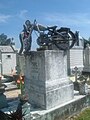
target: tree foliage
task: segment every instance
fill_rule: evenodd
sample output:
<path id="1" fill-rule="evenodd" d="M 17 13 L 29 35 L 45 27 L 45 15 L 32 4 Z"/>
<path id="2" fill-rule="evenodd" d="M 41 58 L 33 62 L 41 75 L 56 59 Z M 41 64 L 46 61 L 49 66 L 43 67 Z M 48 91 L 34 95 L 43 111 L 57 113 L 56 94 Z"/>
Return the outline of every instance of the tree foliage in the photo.
<path id="1" fill-rule="evenodd" d="M 13 42 L 13 38 L 8 38 L 7 35 L 6 36 L 3 32 L 1 35 L 0 33 L 0 45 L 14 45 L 16 43 Z"/>

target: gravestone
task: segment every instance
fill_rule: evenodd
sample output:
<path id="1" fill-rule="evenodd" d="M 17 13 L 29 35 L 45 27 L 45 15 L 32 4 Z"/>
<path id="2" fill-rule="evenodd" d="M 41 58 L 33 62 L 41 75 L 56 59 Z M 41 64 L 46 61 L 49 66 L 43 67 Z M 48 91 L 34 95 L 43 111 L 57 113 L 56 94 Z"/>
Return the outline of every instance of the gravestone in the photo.
<path id="1" fill-rule="evenodd" d="M 64 103 L 69 101 L 73 99 L 74 97 L 74 90 L 73 83 L 68 79 L 67 72 L 67 55 L 64 51 L 56 50 L 47 50 L 43 51 L 31 51 L 30 54 L 27 55 L 25 59 L 25 79 L 25 86 L 26 94 L 28 94 L 30 103 L 35 106 L 38 107 L 45 109 L 49 109 L 57 106 Z"/>

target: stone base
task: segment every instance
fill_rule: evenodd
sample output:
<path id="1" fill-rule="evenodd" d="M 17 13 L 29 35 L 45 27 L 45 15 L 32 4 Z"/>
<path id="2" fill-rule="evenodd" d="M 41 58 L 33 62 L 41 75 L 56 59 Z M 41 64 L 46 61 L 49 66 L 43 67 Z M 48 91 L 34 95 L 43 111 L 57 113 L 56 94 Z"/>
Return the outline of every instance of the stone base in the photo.
<path id="1" fill-rule="evenodd" d="M 35 109 L 33 110 L 32 108 L 31 113 L 31 118 L 32 116 L 31 120 L 74 120 L 75 117 L 71 117 L 74 115 L 78 115 L 76 114 L 79 113 L 83 110 L 85 110 L 85 108 L 90 107 L 90 95 L 76 95 L 73 100 L 72 100 L 61 105 L 58 105 L 57 107 L 47 110 L 43 110 L 37 109 L 39 110 Z"/>
<path id="2" fill-rule="evenodd" d="M 73 84 L 68 81 L 65 81 L 67 82 L 58 85 L 58 87 L 54 86 L 52 86 L 53 89 L 46 91 L 46 102 L 45 106 L 42 106 L 46 109 L 49 109 L 55 107 L 59 105 L 61 105 L 61 104 L 73 99 L 74 98 L 73 91 Z"/>
<path id="3" fill-rule="evenodd" d="M 0 94 L 0 109 L 5 107 L 9 104 L 7 104 L 6 96 L 4 94 Z"/>
<path id="4" fill-rule="evenodd" d="M 68 101 L 73 99 L 74 98 L 73 89 L 74 89 L 73 87 L 73 83 L 69 81 L 64 82 L 66 83 L 62 82 L 64 83 L 55 85 L 54 86 L 50 86 L 46 88 L 46 91 L 43 91 L 42 87 L 41 89 L 40 86 L 35 86 L 37 87 L 33 86 L 33 87 L 37 88 L 37 92 L 36 90 L 31 88 L 31 89 L 28 90 L 28 93 L 30 93 L 29 100 L 32 105 L 36 107 L 39 107 L 45 109 L 49 109 L 57 106 Z M 52 85 L 52 83 L 50 84 Z"/>

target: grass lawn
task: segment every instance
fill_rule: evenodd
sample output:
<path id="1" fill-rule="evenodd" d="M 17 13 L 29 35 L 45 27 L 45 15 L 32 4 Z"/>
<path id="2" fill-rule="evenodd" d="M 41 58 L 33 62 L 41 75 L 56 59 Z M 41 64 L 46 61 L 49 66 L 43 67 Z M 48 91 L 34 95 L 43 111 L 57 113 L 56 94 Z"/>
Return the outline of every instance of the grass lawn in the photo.
<path id="1" fill-rule="evenodd" d="M 71 120 L 90 120 L 90 108 L 88 108 L 84 110 L 79 114 L 68 119 Z"/>

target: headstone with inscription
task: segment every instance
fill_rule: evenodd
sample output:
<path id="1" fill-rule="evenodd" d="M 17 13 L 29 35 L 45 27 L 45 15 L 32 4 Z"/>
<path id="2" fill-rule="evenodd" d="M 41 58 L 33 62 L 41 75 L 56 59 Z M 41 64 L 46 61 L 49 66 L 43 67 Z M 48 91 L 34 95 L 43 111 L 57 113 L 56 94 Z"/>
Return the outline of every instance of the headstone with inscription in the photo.
<path id="1" fill-rule="evenodd" d="M 74 96 L 73 83 L 68 79 L 67 74 L 67 55 L 64 51 L 56 50 L 46 50 L 44 51 L 31 51 L 29 56 L 29 54 L 28 54 L 25 59 L 25 89 L 27 93 L 29 96 L 29 100 L 32 106 L 33 105 L 37 107 L 40 107 L 44 109 L 49 109 L 57 106 L 68 101 L 73 99 Z"/>

